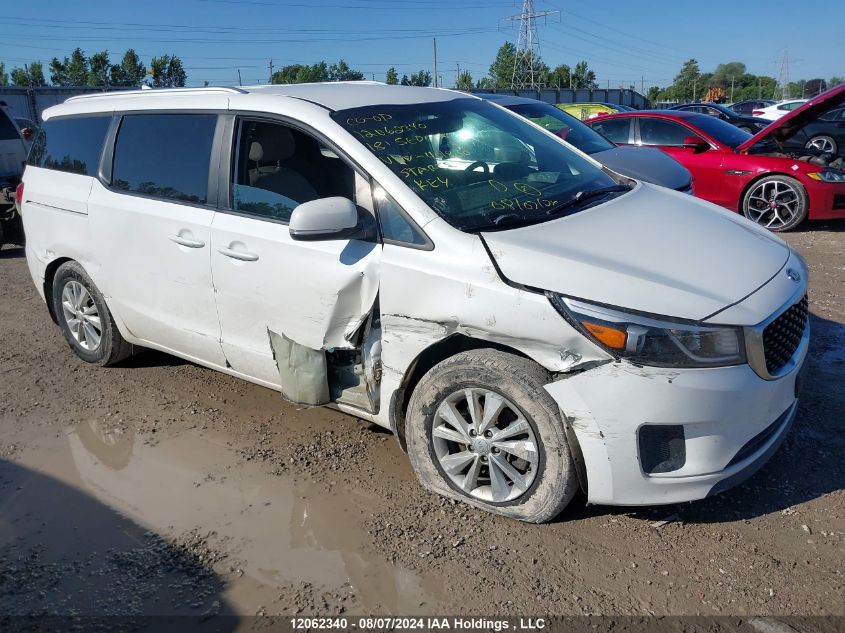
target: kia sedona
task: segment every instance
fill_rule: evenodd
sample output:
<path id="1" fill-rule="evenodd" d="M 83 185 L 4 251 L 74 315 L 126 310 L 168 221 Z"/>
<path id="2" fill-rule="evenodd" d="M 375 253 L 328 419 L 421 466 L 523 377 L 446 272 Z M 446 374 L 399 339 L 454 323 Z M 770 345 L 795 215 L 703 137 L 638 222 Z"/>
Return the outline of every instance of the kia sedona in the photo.
<path id="1" fill-rule="evenodd" d="M 280 392 L 286 400 L 306 406 L 328 405 L 394 432 L 423 487 L 522 522 L 545 522 L 558 515 L 581 488 L 590 504 L 651 505 L 700 499 L 734 486 L 760 468 L 784 440 L 796 413 L 801 370 L 808 348 L 807 267 L 797 252 L 757 224 L 694 197 L 619 175 L 539 126 L 484 100 L 450 90 L 356 83 L 156 90 L 78 96 L 45 111 L 24 176 L 21 202 L 31 277 L 71 350 L 85 363 L 115 365 L 142 348 L 156 349 Z"/>

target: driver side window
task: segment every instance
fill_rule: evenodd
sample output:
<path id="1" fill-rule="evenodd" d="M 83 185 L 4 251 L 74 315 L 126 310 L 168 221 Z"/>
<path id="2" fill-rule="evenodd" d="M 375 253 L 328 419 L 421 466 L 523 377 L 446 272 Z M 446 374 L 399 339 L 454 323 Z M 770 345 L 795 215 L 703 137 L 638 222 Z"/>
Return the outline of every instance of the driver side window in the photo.
<path id="1" fill-rule="evenodd" d="M 305 202 L 327 197 L 340 196 L 355 201 L 355 180 L 353 170 L 336 155 L 311 136 L 290 126 L 275 122 L 242 118 L 238 122 L 232 173 L 231 210 L 265 219 L 287 223 L 295 207 Z"/>

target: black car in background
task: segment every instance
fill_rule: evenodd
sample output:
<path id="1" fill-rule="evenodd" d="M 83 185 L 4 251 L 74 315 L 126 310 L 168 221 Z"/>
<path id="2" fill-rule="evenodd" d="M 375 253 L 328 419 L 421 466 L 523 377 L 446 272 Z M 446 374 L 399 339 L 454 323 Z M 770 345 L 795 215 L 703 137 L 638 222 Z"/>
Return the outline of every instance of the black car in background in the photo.
<path id="1" fill-rule="evenodd" d="M 845 107 L 839 106 L 822 115 L 816 120 L 804 126 L 803 130 L 797 134 L 785 145 L 785 149 L 795 150 L 804 149 L 810 149 L 826 154 L 831 154 L 845 157 Z"/>
<path id="2" fill-rule="evenodd" d="M 753 135 L 767 126 L 772 122 L 761 118 L 739 114 L 730 108 L 720 104 L 710 103 L 690 103 L 671 107 L 670 109 L 675 110 L 694 112 L 710 115 L 725 121 Z"/>
<path id="3" fill-rule="evenodd" d="M 546 129 L 617 173 L 636 179 L 691 194 L 693 185 L 690 172 L 676 160 L 660 150 L 653 148 L 628 146 L 618 147 L 606 138 L 573 116 L 547 103 L 532 99 L 505 95 L 476 93 L 475 95 L 504 107 Z"/>
<path id="4" fill-rule="evenodd" d="M 750 116 L 752 115 L 754 110 L 762 109 L 769 106 L 774 105 L 777 101 L 770 99 L 751 99 L 753 100 L 748 100 L 737 102 L 728 106 L 732 110 L 738 114 Z"/>

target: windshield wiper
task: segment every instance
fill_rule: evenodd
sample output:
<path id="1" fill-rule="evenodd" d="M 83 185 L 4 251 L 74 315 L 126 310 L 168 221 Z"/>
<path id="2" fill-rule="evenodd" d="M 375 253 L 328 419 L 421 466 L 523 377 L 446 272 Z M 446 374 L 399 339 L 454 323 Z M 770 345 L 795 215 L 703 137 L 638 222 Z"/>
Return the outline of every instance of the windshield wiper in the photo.
<path id="1" fill-rule="evenodd" d="M 614 185 L 612 186 L 586 191 L 581 191 L 577 193 L 569 200 L 561 204 L 546 211 L 544 215 L 549 216 L 557 214 L 564 210 L 571 209 L 588 201 L 611 193 L 620 192 L 626 192 L 632 189 L 625 185 Z"/>

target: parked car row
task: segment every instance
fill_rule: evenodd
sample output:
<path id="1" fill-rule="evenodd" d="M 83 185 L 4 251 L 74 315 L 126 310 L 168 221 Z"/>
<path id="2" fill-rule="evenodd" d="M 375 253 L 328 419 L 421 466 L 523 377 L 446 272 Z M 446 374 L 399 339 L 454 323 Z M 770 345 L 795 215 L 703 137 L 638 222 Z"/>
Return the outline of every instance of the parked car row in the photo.
<path id="1" fill-rule="evenodd" d="M 612 104 L 600 102 L 593 102 L 589 103 L 565 103 L 557 104 L 557 107 L 580 120 L 585 120 L 612 113 L 632 111 L 635 108 L 618 104 Z"/>
<path id="2" fill-rule="evenodd" d="M 423 487 L 495 513 L 534 523 L 553 519 L 582 488 L 589 503 L 631 505 L 676 503 L 720 493 L 749 477 L 779 448 L 795 417 L 809 338 L 806 264 L 792 248 L 764 228 L 786 228 L 826 207 L 845 216 L 845 174 L 820 155 L 786 157 L 782 146 L 804 124 L 845 100 L 845 87 L 831 91 L 753 136 L 715 117 L 689 111 L 621 112 L 589 120 L 593 130 L 554 107 L 523 99 L 483 98 L 441 89 L 340 82 L 336 83 L 125 92 L 76 97 L 45 111 L 18 193 L 27 237 L 26 257 L 33 282 L 73 352 L 86 363 L 113 365 L 141 348 L 157 349 L 278 391 L 293 403 L 331 406 L 391 430 L 398 437 Z M 747 186 L 751 222 L 686 193 L 692 171 L 695 194 L 731 206 Z"/>
<path id="3" fill-rule="evenodd" d="M 673 110 L 705 114 L 727 122 L 748 133 L 755 133 L 767 126 L 769 121 L 758 117 L 738 114 L 730 108 L 723 105 L 711 103 L 693 103 L 674 106 L 669 109 Z"/>

